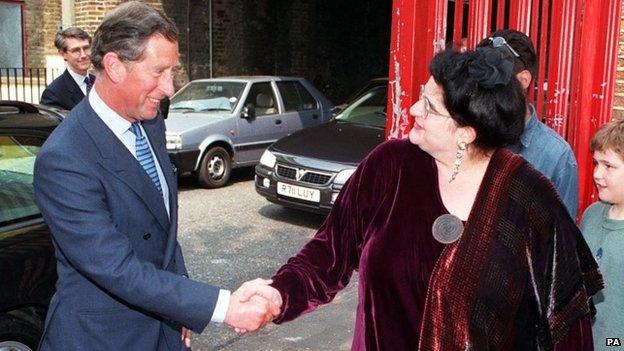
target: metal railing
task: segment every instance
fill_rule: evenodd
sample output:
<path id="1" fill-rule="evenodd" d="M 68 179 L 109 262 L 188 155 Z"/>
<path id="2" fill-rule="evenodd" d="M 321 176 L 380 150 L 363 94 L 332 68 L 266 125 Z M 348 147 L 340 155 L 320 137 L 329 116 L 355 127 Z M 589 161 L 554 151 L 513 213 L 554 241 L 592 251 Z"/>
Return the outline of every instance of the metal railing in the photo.
<path id="1" fill-rule="evenodd" d="M 38 103 L 42 93 L 47 86 L 51 82 L 62 73 L 62 70 L 55 68 L 0 68 L 0 100 L 14 100 L 32 103 Z"/>

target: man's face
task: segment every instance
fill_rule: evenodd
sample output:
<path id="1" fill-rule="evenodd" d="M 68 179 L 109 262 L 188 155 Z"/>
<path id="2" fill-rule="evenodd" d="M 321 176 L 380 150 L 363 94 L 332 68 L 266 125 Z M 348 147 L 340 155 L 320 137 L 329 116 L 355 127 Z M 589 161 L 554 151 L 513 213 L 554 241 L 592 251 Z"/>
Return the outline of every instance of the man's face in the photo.
<path id="1" fill-rule="evenodd" d="M 156 116 L 159 108 L 160 101 L 166 97 L 172 96 L 174 92 L 173 82 L 174 72 L 179 64 L 178 42 L 172 42 L 160 35 L 154 35 L 147 42 L 143 57 L 138 61 L 126 64 L 126 72 L 120 84 L 120 95 L 124 102 L 121 108 L 123 112 L 122 117 L 132 121 L 136 121 L 152 119 Z"/>
<path id="2" fill-rule="evenodd" d="M 60 53 L 71 69 L 75 72 L 82 75 L 86 75 L 91 63 L 90 59 L 91 45 L 87 39 L 71 38 L 66 38 L 66 46 L 65 50 L 61 50 Z"/>

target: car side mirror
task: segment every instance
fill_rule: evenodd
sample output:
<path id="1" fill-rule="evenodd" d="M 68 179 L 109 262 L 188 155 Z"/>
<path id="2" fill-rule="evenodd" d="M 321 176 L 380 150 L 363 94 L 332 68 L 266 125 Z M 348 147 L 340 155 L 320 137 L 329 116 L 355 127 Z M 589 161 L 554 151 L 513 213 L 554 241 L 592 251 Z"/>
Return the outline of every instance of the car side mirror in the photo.
<path id="1" fill-rule="evenodd" d="M 256 117 L 255 116 L 255 107 L 253 103 L 250 103 L 246 104 L 242 111 L 241 116 L 241 117 L 247 119 Z"/>

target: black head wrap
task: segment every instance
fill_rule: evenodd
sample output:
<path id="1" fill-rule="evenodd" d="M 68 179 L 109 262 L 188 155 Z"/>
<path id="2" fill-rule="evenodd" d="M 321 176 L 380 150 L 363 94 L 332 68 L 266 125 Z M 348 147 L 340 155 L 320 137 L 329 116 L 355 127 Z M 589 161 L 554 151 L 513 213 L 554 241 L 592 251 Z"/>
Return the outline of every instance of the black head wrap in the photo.
<path id="1" fill-rule="evenodd" d="M 474 56 L 468 67 L 468 72 L 471 78 L 480 86 L 487 89 L 491 89 L 498 85 L 505 85 L 509 83 L 513 73 L 513 58 L 507 53 L 497 48 L 481 47 L 476 49 Z"/>

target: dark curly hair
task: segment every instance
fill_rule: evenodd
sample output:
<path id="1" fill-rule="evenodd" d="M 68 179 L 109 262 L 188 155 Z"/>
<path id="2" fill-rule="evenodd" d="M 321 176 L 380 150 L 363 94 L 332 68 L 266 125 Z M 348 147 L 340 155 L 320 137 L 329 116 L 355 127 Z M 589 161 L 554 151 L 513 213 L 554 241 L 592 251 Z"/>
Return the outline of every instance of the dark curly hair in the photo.
<path id="1" fill-rule="evenodd" d="M 513 58 L 508 56 L 507 51 L 493 48 L 480 48 L 476 50 L 461 53 L 450 50 L 443 51 L 434 56 L 429 65 L 429 70 L 437 84 L 441 86 L 444 92 L 444 103 L 451 116 L 459 126 L 471 126 L 476 132 L 476 138 L 472 145 L 483 151 L 490 150 L 515 143 L 523 132 L 526 103 L 525 96 L 519 82 L 513 76 Z"/>

